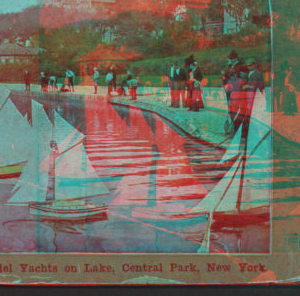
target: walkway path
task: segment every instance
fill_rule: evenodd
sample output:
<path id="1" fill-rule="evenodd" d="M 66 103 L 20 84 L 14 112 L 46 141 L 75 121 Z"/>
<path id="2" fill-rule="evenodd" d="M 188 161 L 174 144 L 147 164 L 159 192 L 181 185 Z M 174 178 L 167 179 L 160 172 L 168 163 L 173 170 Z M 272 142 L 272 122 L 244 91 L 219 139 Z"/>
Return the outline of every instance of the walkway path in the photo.
<path id="1" fill-rule="evenodd" d="M 140 87 L 138 90 L 138 98 L 137 102 L 127 101 L 131 98 L 128 96 L 123 97 L 115 96 L 111 97 L 111 102 L 139 107 L 156 112 L 172 121 L 188 133 L 197 138 L 201 138 L 218 146 L 226 140 L 224 133 L 224 123 L 227 117 L 227 104 L 225 99 L 225 95 L 222 88 L 208 88 L 204 89 L 204 101 L 205 109 L 200 112 L 187 112 L 184 108 L 177 109 L 169 108 L 170 102 L 170 98 L 168 88 L 148 87 Z M 300 113 L 293 116 L 289 116 L 283 115 L 283 112 L 265 112 L 266 104 L 266 96 L 257 92 L 256 100 L 259 102 L 253 112 L 252 117 L 265 125 L 272 126 L 273 130 L 289 140 L 300 144 Z M 94 97 L 93 93 L 94 89 L 93 86 L 75 86 L 75 93 L 64 93 L 64 95 L 72 96 L 77 95 L 89 95 L 89 98 Z M 4 86 L 9 89 L 20 90 L 24 90 L 24 84 L 5 84 Z M 98 87 L 98 95 L 107 95 L 107 87 Z M 38 85 L 31 85 L 31 91 L 40 91 Z M 297 94 L 297 103 L 300 107 L 300 91 Z M 270 100 L 269 90 L 267 87 L 266 92 L 267 100 Z"/>

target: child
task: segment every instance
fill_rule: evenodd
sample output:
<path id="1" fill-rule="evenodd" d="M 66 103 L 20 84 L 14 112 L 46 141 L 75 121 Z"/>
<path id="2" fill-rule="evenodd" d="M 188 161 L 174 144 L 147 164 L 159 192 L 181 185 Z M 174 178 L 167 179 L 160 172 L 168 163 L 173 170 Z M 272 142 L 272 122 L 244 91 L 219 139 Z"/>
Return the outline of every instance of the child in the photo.
<path id="1" fill-rule="evenodd" d="M 137 100 L 137 91 L 138 81 L 137 79 L 133 79 L 131 75 L 129 75 L 129 77 L 127 79 L 127 83 L 128 87 L 130 90 L 131 98 L 132 96 L 131 100 Z"/>

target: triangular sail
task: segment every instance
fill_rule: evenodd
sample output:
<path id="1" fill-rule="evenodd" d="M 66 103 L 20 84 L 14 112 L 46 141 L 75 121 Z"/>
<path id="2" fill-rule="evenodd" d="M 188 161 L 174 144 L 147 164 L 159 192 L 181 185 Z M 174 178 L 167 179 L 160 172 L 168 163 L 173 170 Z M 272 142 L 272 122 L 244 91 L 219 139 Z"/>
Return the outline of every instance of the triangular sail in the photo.
<path id="1" fill-rule="evenodd" d="M 91 164 L 88 158 L 82 143 L 78 145 L 59 156 L 56 160 L 55 173 L 55 201 L 63 201 L 67 202 L 76 199 L 82 199 L 86 197 L 96 196 L 109 193 L 106 187 L 96 173 Z"/>
<path id="2" fill-rule="evenodd" d="M 242 129 L 242 125 L 240 125 L 240 126 L 234 137 L 228 146 L 224 155 L 221 160 L 221 162 L 224 162 L 236 156 L 241 153 L 240 146 Z"/>
<path id="3" fill-rule="evenodd" d="M 50 144 L 52 133 L 52 126 L 40 103 L 33 101 L 32 102 L 33 133 L 34 131 L 33 143 L 29 155 L 29 159 L 25 169 L 24 170 L 14 189 L 15 194 L 9 199 L 8 204 L 23 205 L 27 205 L 32 202 L 44 202 L 46 198 L 47 187 L 48 183 L 48 172 L 39 171 L 40 160 L 48 156 L 51 152 Z"/>
<path id="4" fill-rule="evenodd" d="M 65 120 L 55 111 L 55 121 L 53 135 L 53 139 L 57 144 L 59 152 L 59 153 L 63 153 L 63 152 L 84 139 L 84 135 L 77 130 Z"/>
<path id="5" fill-rule="evenodd" d="M 215 212 L 232 212 L 237 210 L 237 203 L 239 194 L 239 190 L 241 185 L 241 180 L 242 166 L 240 165 L 230 183 L 230 185 L 226 191 L 220 203 L 215 210 Z"/>
<path id="6" fill-rule="evenodd" d="M 250 122 L 249 127 L 248 137 L 247 152 L 247 156 L 252 155 L 253 151 L 266 136 L 270 133 L 272 124 L 271 121 L 271 112 L 270 108 L 271 104 L 265 108 L 269 108 L 268 112 L 261 112 L 261 108 L 262 102 L 260 101 L 264 100 L 264 98 L 260 96 L 259 96 L 257 92 L 253 103 L 252 113 Z M 261 121 L 260 117 L 262 117 Z M 266 94 L 267 96 L 267 91 Z"/>
<path id="7" fill-rule="evenodd" d="M 0 112 L 0 127 L 1 125 L 0 134 L 1 141 L 0 144 L 0 167 L 11 165 L 26 161 L 28 160 L 28 150 L 32 143 L 33 132 L 27 121 L 19 112 L 9 98 L 4 105 Z"/>
<path id="8" fill-rule="evenodd" d="M 244 180 L 248 180 L 243 183 L 243 188 L 241 204 L 241 210 L 243 211 L 261 207 L 267 207 L 270 201 L 272 176 L 271 177 L 272 171 L 271 155 L 272 147 L 272 139 L 270 133 L 257 147 L 254 151 L 252 155 L 247 160 L 245 167 L 244 176 Z"/>
<path id="9" fill-rule="evenodd" d="M 58 150 L 61 155 L 63 153 L 67 150 L 83 141 L 84 137 L 85 136 L 72 126 L 66 121 L 55 111 L 55 122 L 52 133 L 52 138 L 56 143 L 58 147 Z M 49 171 L 50 155 L 45 158 L 45 159 L 41 160 L 40 166 L 40 170 L 45 171 Z"/>
<path id="10" fill-rule="evenodd" d="M 238 158 L 238 159 L 227 173 L 223 178 L 206 197 L 202 199 L 198 205 L 192 210 L 189 212 L 194 213 L 212 213 L 217 207 L 221 201 L 225 193 L 231 185 L 232 179 L 236 174 L 238 168 L 239 168 L 241 161 L 241 157 Z"/>

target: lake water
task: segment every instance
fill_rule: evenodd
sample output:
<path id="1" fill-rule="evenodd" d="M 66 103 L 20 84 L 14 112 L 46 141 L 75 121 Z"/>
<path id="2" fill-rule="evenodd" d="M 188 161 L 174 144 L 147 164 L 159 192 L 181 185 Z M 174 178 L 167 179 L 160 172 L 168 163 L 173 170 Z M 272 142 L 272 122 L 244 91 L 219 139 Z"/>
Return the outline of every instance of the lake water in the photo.
<path id="1" fill-rule="evenodd" d="M 50 109 L 54 108 L 60 116 L 85 136 L 84 147 L 93 169 L 108 190 L 107 194 L 88 198 L 85 202 L 92 205 L 104 204 L 108 206 L 107 219 L 102 219 L 80 223 L 73 223 L 54 221 L 39 221 L 30 214 L 28 206 L 17 206 L 5 205 L 13 194 L 12 190 L 17 180 L 0 183 L 1 206 L 0 210 L 1 230 L 0 252 L 130 252 L 134 253 L 181 252 L 190 253 L 197 252 L 201 246 L 208 224 L 206 216 L 202 216 L 198 220 L 193 218 L 178 222 L 176 218 L 161 220 L 154 219 L 141 213 L 162 213 L 169 216 L 188 213 L 217 185 L 229 169 L 227 165 L 220 165 L 220 161 L 225 151 L 199 140 L 192 139 L 169 121 L 155 114 L 135 108 L 129 108 L 93 100 L 70 100 L 66 98 L 54 104 L 44 100 L 40 100 L 47 114 L 51 114 Z M 265 253 L 269 251 L 270 231 L 270 222 L 266 222 L 237 228 L 233 226 L 212 230 L 210 252 L 255 253 Z M 20 112 L 31 120 L 31 104 L 29 99 L 14 98 L 13 101 Z M 74 156 L 68 163 L 82 162 L 82 158 Z"/>

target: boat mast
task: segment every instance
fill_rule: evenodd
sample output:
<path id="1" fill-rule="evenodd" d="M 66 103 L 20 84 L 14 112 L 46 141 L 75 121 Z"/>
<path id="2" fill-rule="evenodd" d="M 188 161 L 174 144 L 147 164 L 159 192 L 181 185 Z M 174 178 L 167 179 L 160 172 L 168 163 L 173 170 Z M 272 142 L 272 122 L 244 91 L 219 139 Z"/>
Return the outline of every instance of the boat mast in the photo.
<path id="1" fill-rule="evenodd" d="M 59 154 L 58 148 L 56 143 L 53 138 L 54 138 L 53 134 L 54 134 L 55 119 L 54 115 L 55 113 L 52 107 L 51 106 L 50 112 L 50 116 L 52 120 L 53 118 L 52 133 L 52 139 L 50 142 L 50 146 L 52 149 L 49 160 L 49 164 L 48 181 L 47 191 L 46 198 L 46 202 L 52 204 L 55 200 L 55 164 L 56 158 Z"/>

